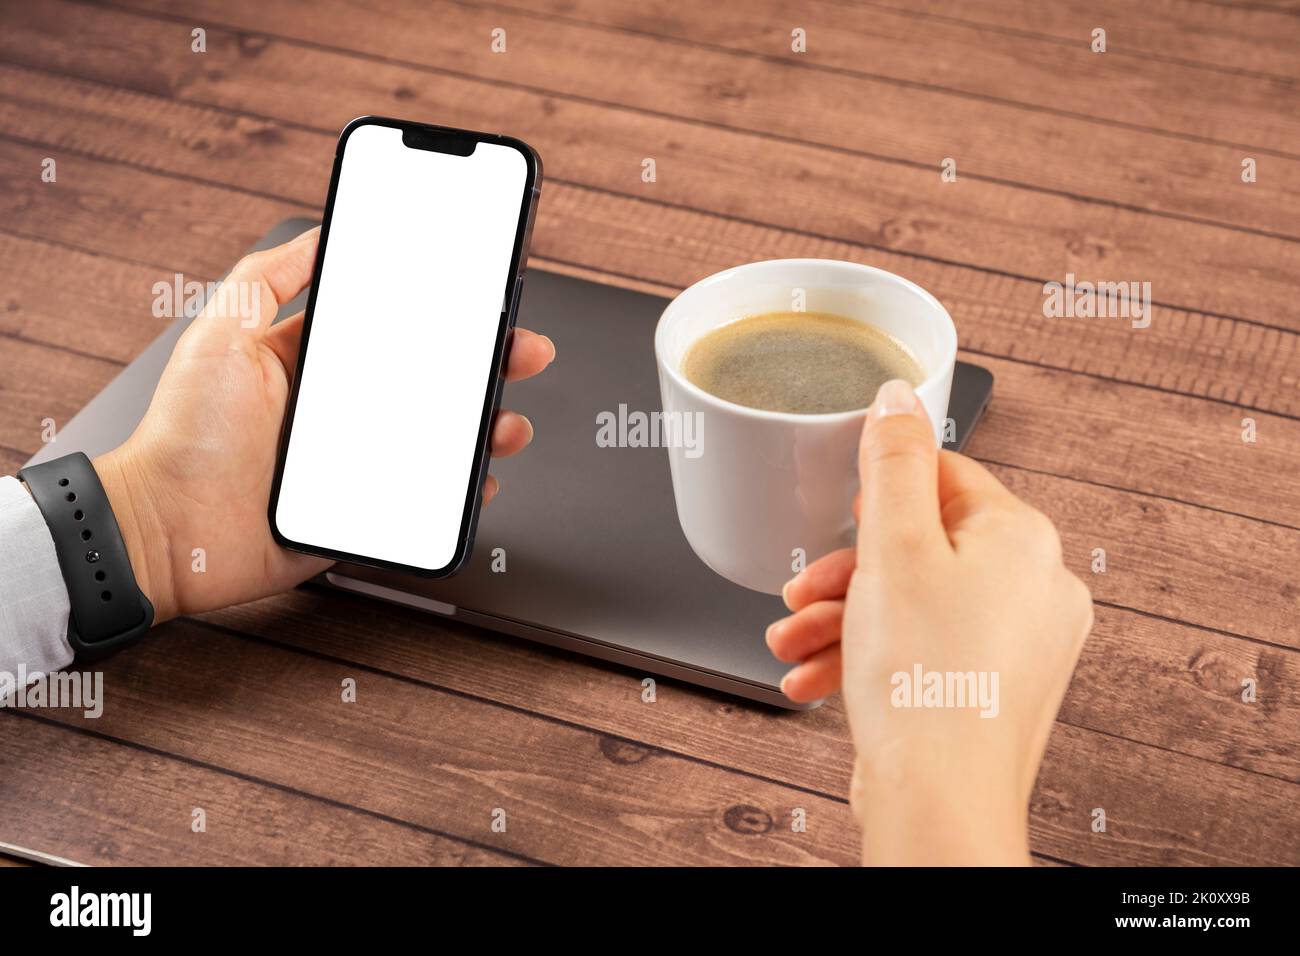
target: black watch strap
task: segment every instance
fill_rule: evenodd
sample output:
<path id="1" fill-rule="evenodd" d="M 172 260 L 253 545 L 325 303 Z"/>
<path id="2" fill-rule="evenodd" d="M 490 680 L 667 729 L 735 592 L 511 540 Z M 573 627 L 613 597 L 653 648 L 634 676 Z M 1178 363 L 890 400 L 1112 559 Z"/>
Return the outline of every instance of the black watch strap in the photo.
<path id="1" fill-rule="evenodd" d="M 22 469 L 17 476 L 25 482 L 48 525 L 70 601 L 68 641 L 79 659 L 95 659 L 117 650 L 141 637 L 152 624 L 155 609 L 137 585 L 122 536 L 107 496 L 90 460 L 81 452 Z"/>

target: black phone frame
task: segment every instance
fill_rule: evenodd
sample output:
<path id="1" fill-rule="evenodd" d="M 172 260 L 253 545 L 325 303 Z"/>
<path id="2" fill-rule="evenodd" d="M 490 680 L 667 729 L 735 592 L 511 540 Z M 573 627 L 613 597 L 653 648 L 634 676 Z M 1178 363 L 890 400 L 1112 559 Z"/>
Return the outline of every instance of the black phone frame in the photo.
<path id="1" fill-rule="evenodd" d="M 490 459 L 490 434 L 498 411 L 504 384 L 504 374 L 521 296 L 527 254 L 541 186 L 542 162 L 534 148 L 514 137 L 369 115 L 355 118 L 342 130 L 337 144 L 308 300 L 306 306 L 298 358 L 282 425 L 268 509 L 268 522 L 274 540 L 286 550 L 433 579 L 449 577 L 461 569 L 471 553 Z M 288 539 L 278 528 L 276 514 L 289 439 L 296 410 L 299 385 L 305 365 L 320 276 L 324 260 L 347 140 L 356 129 L 370 125 L 400 129 L 405 147 L 470 156 L 480 142 L 508 146 L 523 154 L 527 169 L 511 260 L 501 301 L 505 303 L 496 337 L 489 379 L 486 386 L 473 461 L 456 548 L 448 565 L 431 569 L 405 565 L 374 557 L 343 552 Z M 397 493 L 376 485 L 373 494 Z"/>

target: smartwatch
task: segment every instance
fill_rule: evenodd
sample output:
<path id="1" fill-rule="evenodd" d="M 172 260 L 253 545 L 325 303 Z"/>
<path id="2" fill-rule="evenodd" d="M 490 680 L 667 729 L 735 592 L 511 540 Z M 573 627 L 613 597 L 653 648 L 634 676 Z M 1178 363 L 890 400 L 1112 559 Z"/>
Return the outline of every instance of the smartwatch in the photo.
<path id="1" fill-rule="evenodd" d="M 137 585 L 121 533 L 107 496 L 88 456 L 78 453 L 22 469 L 17 476 L 26 484 L 48 526 L 70 601 L 67 638 L 78 660 L 94 660 L 137 641 L 152 625 L 155 609 Z"/>

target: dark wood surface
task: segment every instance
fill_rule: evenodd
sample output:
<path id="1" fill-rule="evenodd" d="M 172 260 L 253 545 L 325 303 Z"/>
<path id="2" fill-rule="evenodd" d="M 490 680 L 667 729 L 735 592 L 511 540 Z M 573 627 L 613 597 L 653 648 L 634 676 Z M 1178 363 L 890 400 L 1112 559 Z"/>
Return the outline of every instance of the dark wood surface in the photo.
<path id="1" fill-rule="evenodd" d="M 646 0 L 535 0 L 530 4 L 231 0 L 0 3 L 0 472 L 11 473 L 39 447 L 42 418 L 64 423 L 162 330 L 149 311 L 152 283 L 175 273 L 212 280 L 277 220 L 320 211 L 336 132 L 353 115 L 383 113 L 518 134 L 543 153 L 548 176 L 533 245 L 534 265 L 668 294 L 719 268 L 762 257 L 819 256 L 867 261 L 912 278 L 945 301 L 957 323 L 965 355 L 995 371 L 997 395 L 969 451 L 1060 524 L 1069 563 L 1094 589 L 1098 618 L 1055 727 L 1029 812 L 1038 863 L 1300 864 L 1300 17 L 1289 3 L 813 0 L 793 12 L 780 0 L 705 5 Z M 640 674 L 354 597 L 308 589 L 168 625 L 105 666 L 111 705 L 98 721 L 61 711 L 0 712 L 0 841 L 87 863 L 848 864 L 858 857 L 846 793 L 851 751 L 839 698 L 808 714 L 787 714 L 662 680 L 656 704 L 640 702 Z M 1042 284 L 1079 278 L 1151 282 L 1154 321 L 1044 319 Z M 58 183 L 40 183 L 42 158 L 58 160 Z M 344 677 L 357 679 L 358 703 L 339 702 Z M 507 54 L 490 52 L 492 28 L 507 29 Z M 1108 52 L 1089 51 L 1092 28 L 1107 29 Z M 792 28 L 807 30 L 808 53 L 790 52 Z M 190 52 L 192 28 L 207 30 L 207 53 Z M 957 159 L 958 182 L 940 181 L 943 158 Z M 1107 572 L 1091 573 L 1092 549 L 1106 549 Z M 1240 181 L 1245 157 L 1257 160 L 1258 182 Z M 808 832 L 791 832 L 793 809 L 807 811 Z M 657 182 L 641 182 L 644 157 L 656 159 Z M 1240 441 L 1245 417 L 1255 419 L 1258 442 Z M 191 832 L 193 809 L 206 811 L 207 832 Z M 1106 809 L 1107 833 L 1091 831 L 1096 807 Z M 1257 682 L 1257 702 L 1240 700 L 1245 678 Z M 492 832 L 494 809 L 507 811 L 507 832 Z"/>

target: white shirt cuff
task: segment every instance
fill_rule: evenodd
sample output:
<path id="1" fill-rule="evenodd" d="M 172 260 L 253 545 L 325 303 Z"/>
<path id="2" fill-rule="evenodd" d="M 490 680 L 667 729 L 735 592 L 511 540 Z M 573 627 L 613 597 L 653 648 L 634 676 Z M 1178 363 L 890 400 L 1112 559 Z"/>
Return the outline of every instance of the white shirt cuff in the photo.
<path id="1" fill-rule="evenodd" d="M 0 477 L 0 698 L 12 696 L 21 670 L 28 681 L 65 668 L 72 662 L 74 655 L 67 639 L 70 604 L 51 535 L 42 513 L 23 484 L 14 477 Z"/>

